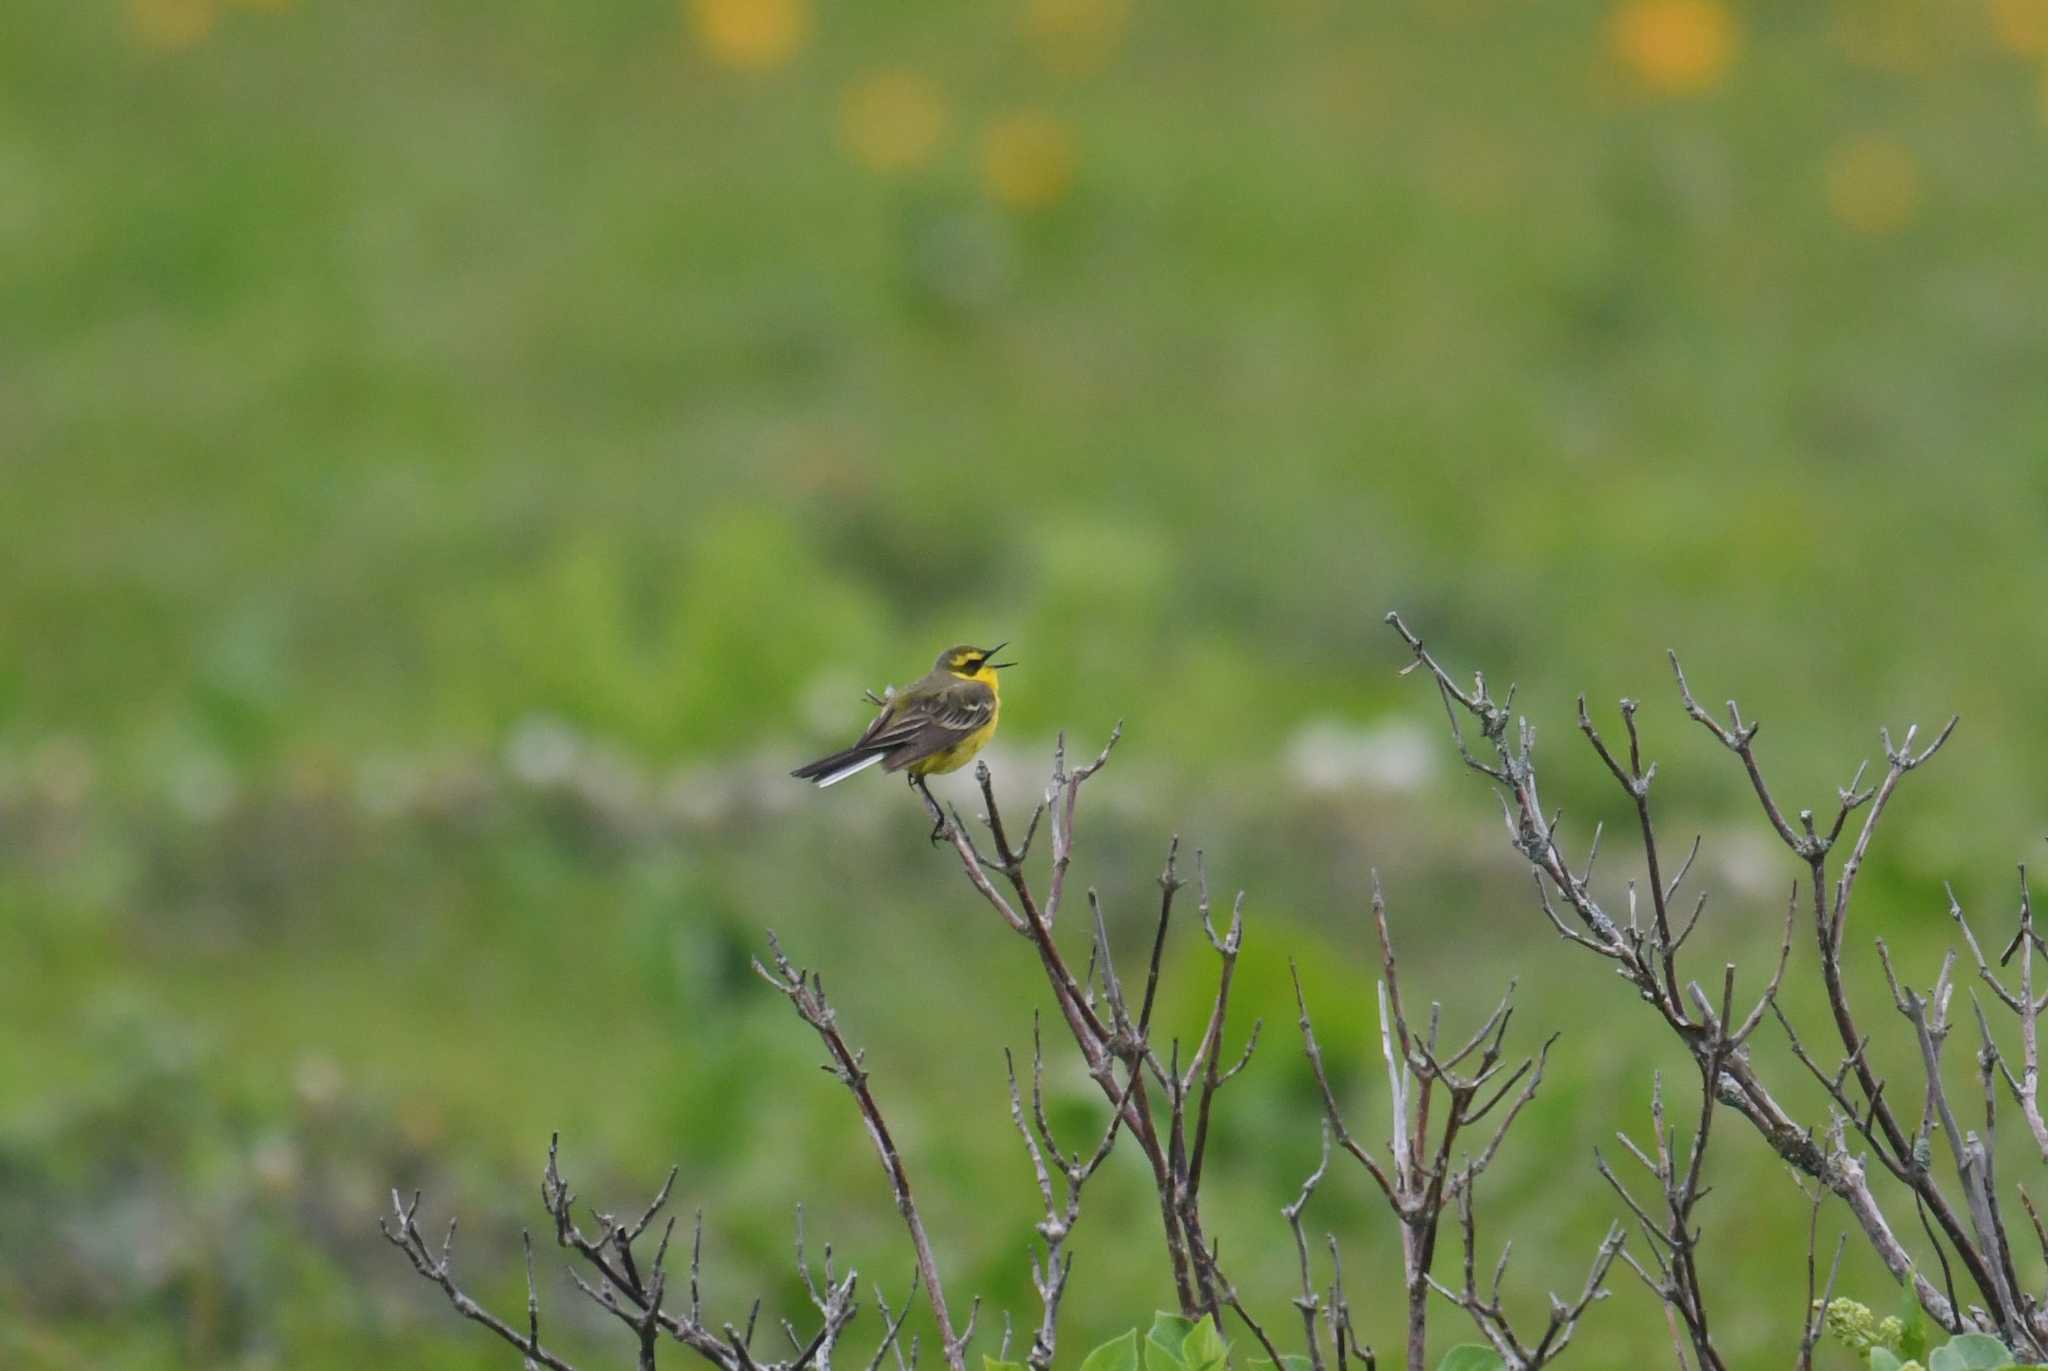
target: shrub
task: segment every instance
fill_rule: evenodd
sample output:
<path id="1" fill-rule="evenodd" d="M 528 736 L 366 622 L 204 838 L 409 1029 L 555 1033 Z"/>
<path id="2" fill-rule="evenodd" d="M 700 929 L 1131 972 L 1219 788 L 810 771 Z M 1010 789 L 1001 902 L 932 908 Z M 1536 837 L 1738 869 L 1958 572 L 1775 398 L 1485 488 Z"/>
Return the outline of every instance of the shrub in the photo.
<path id="1" fill-rule="evenodd" d="M 1507 1248 L 1480 1281 L 1475 1218 L 1481 1179 L 1542 1082 L 1547 1042 L 1530 1055 L 1507 1051 L 1513 990 L 1463 1039 L 1442 1034 L 1437 1009 L 1412 1017 L 1377 877 L 1370 903 L 1381 968 L 1376 994 L 1390 1109 L 1385 1156 L 1362 1144 L 1340 1109 L 1297 975 L 1298 1031 L 1323 1104 L 1321 1161 L 1283 1211 L 1299 1266 L 1297 1351 L 1288 1351 L 1238 1295 L 1201 1203 L 1211 1126 L 1223 1090 L 1253 1059 L 1260 1026 L 1230 1050 L 1233 976 L 1245 934 L 1241 895 L 1219 930 L 1198 853 L 1196 915 L 1217 968 L 1206 1027 L 1190 1053 L 1152 1037 L 1162 961 L 1184 880 L 1176 837 L 1159 876 L 1159 914 L 1140 982 L 1121 975 L 1101 909 L 1089 891 L 1088 960 L 1079 976 L 1060 941 L 1082 787 L 1109 763 L 1118 731 L 1091 762 L 1070 768 L 1062 739 L 1044 797 L 1014 843 L 984 764 L 978 770 L 986 839 L 924 794 L 934 825 L 974 892 L 1039 961 L 1066 1032 L 1109 1108 L 1099 1136 L 1062 1146 L 1043 1108 L 1044 1052 L 1035 1035 L 1028 1106 L 1013 1062 L 1010 1107 L 1043 1207 L 1032 1273 L 1040 1317 L 1023 1333 L 1006 1324 L 987 1371 L 1046 1371 L 1059 1357 L 1059 1320 L 1085 1188 L 1116 1146 L 1137 1148 L 1156 1188 L 1163 1263 L 1179 1308 L 1156 1318 L 1142 1343 L 1144 1371 L 1213 1371 L 1233 1358 L 1226 1325 L 1246 1333 L 1248 1361 L 1293 1371 L 1376 1367 L 1376 1354 L 1357 1338 L 1335 1237 L 1320 1268 L 1302 1217 L 1335 1155 L 1359 1165 L 1393 1214 L 1402 1241 L 1404 1365 L 1422 1371 L 1432 1298 L 1462 1314 L 1484 1341 L 1452 1348 L 1439 1371 L 1532 1371 L 1561 1356 L 1619 1260 L 1665 1307 L 1680 1366 L 1723 1369 L 1701 1280 L 1701 1206 L 1710 1146 L 1745 1125 L 1808 1185 L 1808 1281 L 1796 1362 L 1807 1368 L 1825 1328 L 1879 1371 L 1954 1371 L 2048 1360 L 2048 1301 L 2020 1285 L 2007 1202 L 2016 1197 L 2046 1254 L 2048 1238 L 2024 1189 L 2000 1184 L 1992 1161 L 2001 1086 L 2048 1161 L 2048 1128 L 2040 1105 L 2039 1026 L 2048 994 L 2035 988 L 2034 956 L 2046 952 L 2022 878 L 2015 933 L 1993 962 L 1951 895 L 1950 913 L 1982 985 L 2018 1026 L 2017 1071 L 1976 1002 L 1982 1130 L 1964 1128 L 1941 1072 L 1958 957 L 1951 949 L 1925 992 L 1900 976 L 1882 939 L 1877 944 L 1891 1002 L 1919 1051 L 1921 1111 L 1913 1119 L 1872 1063 L 1842 958 L 1858 877 L 1896 789 L 1943 748 L 1955 721 L 1916 751 L 1917 729 L 1882 737 L 1886 765 L 1871 785 L 1860 767 L 1828 817 L 1780 806 L 1755 745 L 1759 727 L 1729 701 L 1724 724 L 1699 704 L 1673 655 L 1679 705 L 1739 761 L 1767 824 L 1805 871 L 1788 900 L 1782 939 L 1760 987 L 1739 998 L 1734 964 L 1704 986 L 1681 969 L 1705 896 L 1680 900 L 1700 844 L 1672 866 L 1651 801 L 1656 764 L 1644 762 L 1635 701 L 1620 701 L 1623 743 L 1610 746 L 1580 698 L 1576 726 L 1635 814 L 1647 900 L 1611 908 L 1595 890 L 1596 828 L 1575 868 L 1557 816 L 1541 804 L 1534 728 L 1478 676 L 1462 687 L 1396 615 L 1388 620 L 1442 700 L 1458 756 L 1498 794 L 1510 842 L 1531 867 L 1539 912 L 1560 939 L 1617 971 L 1685 1050 L 1698 1079 L 1689 1134 L 1670 1121 L 1662 1078 L 1652 1079 L 1647 1139 L 1619 1138 L 1647 1182 L 1629 1182 L 1597 1153 L 1593 1168 L 1614 1192 L 1618 1215 L 1570 1298 L 1553 1295 L 1542 1327 L 1517 1327 L 1501 1304 Z M 724 1371 L 824 1371 L 857 1311 L 858 1274 L 796 1255 L 817 1325 L 807 1336 L 785 1322 L 790 1355 L 776 1361 L 754 1351 L 758 1304 L 743 1326 L 710 1320 L 700 1302 L 701 1225 L 692 1241 L 686 1303 L 668 1285 L 673 1216 L 655 1231 L 670 1194 L 666 1184 L 637 1218 L 598 1213 L 584 1230 L 552 1144 L 540 1191 L 558 1243 L 590 1274 L 576 1276 L 586 1294 L 632 1333 L 643 1369 L 675 1342 Z M 949 1371 L 966 1371 L 980 1307 L 950 1300 L 902 1153 L 816 972 L 793 961 L 771 934 L 759 972 L 816 1035 L 873 1143 L 916 1256 L 917 1276 Z M 518 1348 L 529 1364 L 573 1371 L 542 1337 L 528 1241 L 528 1300 L 523 1326 L 491 1314 L 456 1284 L 446 1241 L 433 1246 L 417 1224 L 419 1201 L 394 1198 L 385 1234 L 460 1312 Z M 1823 1280 L 1816 1250 L 1821 1207 L 1832 1196 L 1907 1293 L 1907 1309 L 1887 1320 L 1833 1294 L 1845 1233 Z M 1801 922 L 1811 927 L 1837 1052 L 1809 1047 L 1777 1004 Z M 1825 1119 L 1803 1120 L 1783 1103 L 1781 1076 L 1799 1069 L 1817 1079 L 1832 1105 Z M 915 1362 L 902 1337 L 909 1301 L 894 1312 L 876 1291 L 882 1327 L 868 1367 Z M 1083 1371 L 1137 1371 L 1141 1350 L 1136 1329 L 1078 1359 Z M 1936 1260 L 1932 1276 L 1909 1254 L 1891 1214 L 1908 1202 L 1925 1225 Z M 1782 1029 L 1784 1049 L 1767 1063 L 1756 1037 L 1768 1021 Z M 1449 1220 L 1462 1260 L 1439 1260 L 1438 1241 Z M 1030 862 L 1043 828 L 1048 853 L 1042 885 Z"/>

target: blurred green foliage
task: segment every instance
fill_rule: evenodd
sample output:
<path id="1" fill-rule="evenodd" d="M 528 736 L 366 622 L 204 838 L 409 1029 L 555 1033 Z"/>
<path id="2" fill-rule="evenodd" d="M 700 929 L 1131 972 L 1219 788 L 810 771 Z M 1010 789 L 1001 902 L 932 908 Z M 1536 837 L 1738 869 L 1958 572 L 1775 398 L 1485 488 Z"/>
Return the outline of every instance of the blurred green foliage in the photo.
<path id="1" fill-rule="evenodd" d="M 1699 693 L 1758 713 L 1783 793 L 1823 806 L 1886 724 L 1964 713 L 1955 747 L 1903 797 L 1862 891 L 1869 928 L 1923 959 L 1947 938 L 1940 879 L 1993 922 L 2041 831 L 2037 663 L 2048 650 L 2048 256 L 2044 53 L 2025 1 L 1729 6 L 1718 0 L 1005 4 L 813 7 L 798 0 L 390 3 L 23 0 L 0 63 L 0 928 L 0 1364 L 45 1367 L 503 1365 L 374 1235 L 389 1184 L 465 1215 L 459 1261 L 481 1289 L 517 1297 L 517 1235 L 551 1129 L 593 1200 L 624 1208 L 677 1160 L 684 1204 L 704 1206 L 720 1308 L 798 1299 L 785 1257 L 791 1206 L 895 1297 L 909 1266 L 858 1125 L 747 963 L 770 925 L 827 975 L 923 1181 L 954 1284 L 1021 1313 L 1032 1198 L 996 1064 L 1028 1035 L 1035 982 L 884 780 L 805 794 L 781 773 L 860 725 L 860 690 L 910 678 L 948 641 L 1012 640 L 998 773 L 1021 804 L 1059 727 L 1091 749 L 1119 716 L 1131 736 L 1090 802 L 1081 861 L 1134 949 L 1168 831 L 1205 845 L 1218 882 L 1252 891 L 1239 1003 L 1284 1027 L 1294 956 L 1350 1097 L 1370 1117 L 1371 976 L 1357 920 L 1369 865 L 1385 872 L 1411 977 L 1457 1020 L 1521 975 L 1526 1045 L 1564 1028 L 1548 1086 L 1493 1174 L 1489 1236 L 1517 1237 L 1516 1299 L 1532 1311 L 1605 1227 L 1587 1149 L 1642 1113 L 1648 1072 L 1680 1065 L 1539 922 L 1482 797 L 1430 732 L 1426 767 L 1316 782 L 1317 737 L 1384 752 L 1438 722 L 1378 619 L 1395 604 L 1455 663 L 1521 679 L 1572 825 L 1621 814 L 1570 741 L 1571 692 L 1639 696 L 1674 830 L 1705 826 L 1716 889 L 1701 964 L 1772 944 L 1786 869 L 1754 844 L 1741 777 L 1671 707 L 1660 650 L 1681 647 Z M 1292 1041 L 1276 1030 L 1219 1126 L 1214 1207 L 1249 1298 L 1277 1306 L 1293 1261 L 1275 1212 L 1313 1161 L 1315 1100 Z M 1801 1275 L 1789 1184 L 1752 1140 L 1730 1133 L 1705 1221 L 1729 1353 L 1747 1363 L 1791 1345 Z M 1083 1219 L 1070 1345 L 1087 1346 L 1163 1296 L 1140 1176 L 1112 1166 Z M 1345 1236 L 1361 1330 L 1390 1344 L 1395 1235 L 1355 1177 L 1334 1177 L 1312 1220 Z M 1625 1288 L 1580 1333 L 1578 1364 L 1632 1366 L 1663 1352 L 1656 1314 Z M 1167 1012 L 1194 1033 L 1208 966 L 1193 938 L 1171 955 Z M 546 1296 L 573 1346 L 603 1333 L 564 1285 Z M 1058 1077 L 1062 1121 L 1093 1119 L 1087 1082 Z"/>

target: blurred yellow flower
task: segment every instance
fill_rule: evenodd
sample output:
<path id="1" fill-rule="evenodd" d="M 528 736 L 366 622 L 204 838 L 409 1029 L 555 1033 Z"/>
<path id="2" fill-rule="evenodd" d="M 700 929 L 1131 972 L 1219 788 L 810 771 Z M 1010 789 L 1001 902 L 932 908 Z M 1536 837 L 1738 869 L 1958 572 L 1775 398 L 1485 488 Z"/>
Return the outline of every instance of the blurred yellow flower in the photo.
<path id="1" fill-rule="evenodd" d="M 741 70 L 766 71 L 786 64 L 808 39 L 812 18 L 808 0 L 683 0 L 698 45 L 716 62 Z"/>
<path id="2" fill-rule="evenodd" d="M 1023 31 L 1046 66 L 1057 73 L 1070 76 L 1086 75 L 1102 68 L 1113 58 L 1128 28 L 1132 0 L 1029 0 L 1022 19 Z"/>
<path id="3" fill-rule="evenodd" d="M 128 0 L 126 12 L 127 26 L 133 38 L 143 46 L 163 51 L 180 51 L 198 44 L 210 33 L 218 17 L 214 0 Z"/>
<path id="4" fill-rule="evenodd" d="M 907 69 L 877 72 L 848 87 L 841 98 L 838 122 L 839 139 L 853 158 L 871 170 L 887 174 L 911 171 L 927 163 L 942 141 L 948 120 L 944 96 L 935 83 Z"/>
<path id="5" fill-rule="evenodd" d="M 2001 46 L 2016 54 L 2033 57 L 2048 56 L 2048 0 L 1990 0 L 1989 13 L 1994 35 Z"/>
<path id="6" fill-rule="evenodd" d="M 1836 219 L 1857 234 L 1882 235 L 1897 231 L 1911 220 L 1919 205 L 1919 181 L 1916 163 L 1908 150 L 1896 142 L 1880 137 L 1867 137 L 1838 149 L 1830 158 L 1825 177 L 1828 207 Z"/>
<path id="7" fill-rule="evenodd" d="M 1702 93 L 1720 84 L 1734 61 L 1738 40 L 1736 21 L 1730 11 L 1717 0 L 1632 0 L 1611 14 L 1608 31 L 1609 49 L 1646 89 L 1661 95 L 1684 95 Z"/>
<path id="8" fill-rule="evenodd" d="M 983 180 L 988 193 L 1007 208 L 1025 211 L 1043 210 L 1061 201 L 1072 186 L 1076 156 L 1065 128 L 1049 115 L 1038 112 L 1023 112 L 1003 118 L 988 130 L 983 144 Z"/>

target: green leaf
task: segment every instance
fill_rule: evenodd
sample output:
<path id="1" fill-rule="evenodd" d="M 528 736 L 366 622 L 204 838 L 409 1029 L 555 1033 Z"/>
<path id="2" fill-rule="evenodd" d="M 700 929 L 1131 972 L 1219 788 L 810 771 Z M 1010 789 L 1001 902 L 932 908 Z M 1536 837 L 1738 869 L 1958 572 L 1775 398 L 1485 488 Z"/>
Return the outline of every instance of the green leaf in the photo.
<path id="1" fill-rule="evenodd" d="M 1448 1351 L 1438 1365 L 1437 1371 L 1503 1371 L 1505 1363 L 1498 1352 L 1491 1346 L 1475 1344 L 1456 1345 Z"/>
<path id="2" fill-rule="evenodd" d="M 1928 1348 L 1927 1338 L 1928 1326 L 1924 1312 L 1919 1303 L 1910 1273 L 1902 1286 L 1902 1298 L 1898 1314 L 1902 1327 L 1898 1351 L 1902 1361 L 1926 1360 Z"/>
<path id="3" fill-rule="evenodd" d="M 1184 1340 L 1181 1350 L 1181 1360 L 1187 1371 L 1222 1371 L 1227 1362 L 1229 1345 L 1222 1337 L 1213 1320 L 1204 1320 L 1196 1324 Z"/>
<path id="4" fill-rule="evenodd" d="M 1091 1351 L 1082 1362 L 1080 1371 L 1138 1371 L 1137 1330 L 1133 1329 L 1104 1343 Z"/>
<path id="5" fill-rule="evenodd" d="M 1933 1349 L 1928 1361 L 1928 1371 L 1991 1371 L 2012 1362 L 2012 1354 L 1998 1339 L 1982 1333 L 1971 1333 L 1957 1336 L 1941 1347 Z"/>
<path id="6" fill-rule="evenodd" d="M 1155 1319 L 1147 1334 L 1144 1351 L 1145 1371 L 1187 1371 L 1182 1356 L 1182 1348 L 1195 1325 L 1193 1320 L 1162 1311 L 1155 1314 Z"/>
<path id="7" fill-rule="evenodd" d="M 1884 1347 L 1872 1347 L 1868 1354 L 1869 1371 L 1900 1371 L 1903 1364 L 1897 1355 Z"/>
<path id="8" fill-rule="evenodd" d="M 999 1360 L 992 1356 L 984 1354 L 984 1371 L 1024 1371 L 1021 1363 Z"/>
<path id="9" fill-rule="evenodd" d="M 1270 1359 L 1262 1358 L 1249 1358 L 1248 1365 L 1251 1371 L 1311 1371 L 1312 1363 L 1309 1357 L 1299 1354 L 1282 1354 L 1278 1364 Z"/>

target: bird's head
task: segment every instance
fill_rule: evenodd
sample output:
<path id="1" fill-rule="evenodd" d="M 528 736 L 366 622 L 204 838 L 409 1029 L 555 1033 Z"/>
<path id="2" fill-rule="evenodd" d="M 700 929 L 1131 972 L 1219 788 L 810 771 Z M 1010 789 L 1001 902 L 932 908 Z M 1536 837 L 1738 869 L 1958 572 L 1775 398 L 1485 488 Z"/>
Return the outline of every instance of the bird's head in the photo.
<path id="1" fill-rule="evenodd" d="M 994 657 L 1006 644 L 1001 643 L 987 649 L 966 645 L 951 647 L 938 655 L 935 668 L 961 678 L 993 682 L 996 669 L 1015 665 L 1014 662 L 994 661 Z"/>

